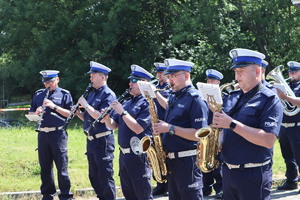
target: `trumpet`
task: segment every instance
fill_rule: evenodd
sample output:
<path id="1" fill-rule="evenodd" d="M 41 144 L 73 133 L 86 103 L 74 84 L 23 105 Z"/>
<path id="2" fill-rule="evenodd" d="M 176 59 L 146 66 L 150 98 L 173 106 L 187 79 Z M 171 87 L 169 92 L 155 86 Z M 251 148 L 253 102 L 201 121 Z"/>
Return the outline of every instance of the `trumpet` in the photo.
<path id="1" fill-rule="evenodd" d="M 37 129 L 35 130 L 38 132 L 40 130 L 42 121 L 44 119 L 42 119 L 45 112 L 46 106 L 44 106 L 44 103 L 47 98 L 48 100 L 50 89 L 50 87 L 47 88 L 43 91 L 46 91 L 46 94 L 44 98 L 42 108 L 42 113 L 41 111 L 40 116 L 41 120 L 39 120 Z"/>
<path id="2" fill-rule="evenodd" d="M 108 107 L 97 119 L 93 121 L 93 122 L 89 128 L 85 130 L 84 130 L 86 135 L 89 135 L 90 130 L 96 127 L 96 124 L 100 122 L 105 116 L 111 112 L 112 108 L 110 107 Z M 129 88 L 116 100 L 121 103 L 121 102 L 125 100 L 125 97 L 129 94 L 130 90 L 130 88 Z"/>

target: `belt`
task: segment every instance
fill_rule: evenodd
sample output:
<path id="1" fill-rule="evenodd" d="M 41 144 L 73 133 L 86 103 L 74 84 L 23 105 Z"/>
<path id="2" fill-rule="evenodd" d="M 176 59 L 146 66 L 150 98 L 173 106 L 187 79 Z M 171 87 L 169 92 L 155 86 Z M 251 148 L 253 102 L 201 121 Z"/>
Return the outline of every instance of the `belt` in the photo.
<path id="1" fill-rule="evenodd" d="M 39 131 L 46 132 L 51 132 L 55 131 L 60 130 L 64 127 L 62 126 L 58 127 L 44 127 L 39 129 Z"/>
<path id="2" fill-rule="evenodd" d="M 173 159 L 178 158 L 187 157 L 196 155 L 196 149 L 192 150 L 190 150 L 178 152 L 169 152 L 167 155 L 169 159 Z"/>
<path id="3" fill-rule="evenodd" d="M 271 159 L 269 160 L 268 160 L 262 163 L 249 163 L 245 164 L 237 165 L 230 164 L 225 162 L 225 163 L 228 167 L 230 169 L 247 168 L 252 168 L 264 166 L 270 163 L 271 163 Z"/>
<path id="4" fill-rule="evenodd" d="M 122 153 L 125 154 L 130 153 L 130 148 L 125 148 L 119 147 Z"/>
<path id="5" fill-rule="evenodd" d="M 92 135 L 87 136 L 87 140 L 88 139 L 91 141 L 95 139 L 103 137 L 111 134 L 113 132 L 111 131 L 105 131 L 107 132 L 103 132 Z"/>
<path id="6" fill-rule="evenodd" d="M 298 123 L 282 123 L 281 125 L 285 127 L 286 128 L 298 126 L 300 126 L 300 122 L 296 122 Z"/>

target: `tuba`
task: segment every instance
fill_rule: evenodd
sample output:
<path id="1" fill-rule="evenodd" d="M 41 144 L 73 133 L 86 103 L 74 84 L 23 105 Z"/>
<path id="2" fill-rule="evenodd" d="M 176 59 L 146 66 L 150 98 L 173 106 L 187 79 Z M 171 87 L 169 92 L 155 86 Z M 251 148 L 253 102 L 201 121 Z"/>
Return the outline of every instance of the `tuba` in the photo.
<path id="1" fill-rule="evenodd" d="M 295 95 L 294 93 L 289 86 L 286 81 L 283 77 L 282 72 L 284 66 L 282 65 L 280 65 L 275 68 L 267 74 L 266 79 L 270 79 L 274 81 L 276 83 L 282 84 L 285 88 L 286 89 L 286 93 L 288 96 L 295 97 Z M 300 109 L 296 106 L 293 105 L 289 102 L 285 100 L 281 99 L 280 99 L 283 106 L 285 115 L 289 116 L 293 116 L 299 113 Z"/>
<path id="2" fill-rule="evenodd" d="M 149 165 L 152 169 L 153 170 L 153 174 L 157 182 L 161 183 L 166 182 L 167 175 L 166 158 L 166 154 L 163 149 L 162 140 L 160 135 L 157 135 L 153 134 L 153 142 L 154 140 L 153 144 L 151 138 L 152 137 L 146 136 L 141 139 L 142 148 L 143 152 L 146 152 Z M 152 124 L 157 122 L 159 121 L 157 113 L 155 104 L 153 100 L 150 96 L 145 94 L 146 98 L 149 103 L 149 108 L 151 120 Z"/>
<path id="3" fill-rule="evenodd" d="M 196 131 L 195 135 L 199 140 L 199 141 L 197 145 L 196 158 L 196 164 L 199 169 L 203 172 L 206 173 L 210 172 L 215 169 L 220 165 L 219 161 L 216 158 L 220 149 L 221 149 L 221 145 L 219 141 L 219 128 L 214 128 L 210 126 L 199 129 L 199 130 Z M 207 99 L 207 101 L 213 113 L 216 112 L 221 112 L 222 110 L 222 104 L 217 104 L 213 96 L 214 95 L 209 95 Z M 236 81 L 232 81 L 231 83 L 227 83 L 220 86 L 221 93 L 227 88 L 232 88 L 236 83 Z"/>

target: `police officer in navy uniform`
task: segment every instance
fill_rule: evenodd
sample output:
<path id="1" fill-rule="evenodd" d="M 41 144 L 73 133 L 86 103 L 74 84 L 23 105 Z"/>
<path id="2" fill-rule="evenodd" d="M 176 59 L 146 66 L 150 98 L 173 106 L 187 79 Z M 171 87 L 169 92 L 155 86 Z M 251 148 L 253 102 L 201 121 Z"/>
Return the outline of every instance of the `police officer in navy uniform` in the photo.
<path id="1" fill-rule="evenodd" d="M 279 133 L 283 110 L 279 99 L 276 94 L 262 84 L 262 76 L 261 63 L 265 56 L 258 52 L 246 49 L 234 49 L 230 51 L 230 55 L 233 59 L 233 65 L 231 68 L 235 73 L 235 78 L 239 84 L 240 90 L 233 91 L 224 103 L 224 112 L 220 113 L 214 113 L 213 122 L 213 127 L 218 128 L 223 128 L 224 132 L 224 139 L 221 157 L 224 163 L 222 167 L 224 200 L 258 200 L 262 200 L 270 199 L 272 180 L 272 168 L 273 146 Z"/>
<path id="2" fill-rule="evenodd" d="M 164 74 L 167 69 L 166 65 L 163 63 L 154 63 L 154 64 L 156 67 L 155 71 L 158 82 L 156 86 L 157 89 L 162 90 L 158 92 L 165 98 L 167 98 L 169 97 L 171 93 L 171 89 L 169 89 L 170 84 L 166 76 L 164 76 Z M 161 195 L 168 196 L 168 193 L 167 182 L 161 183 L 157 182 L 157 184 L 155 188 L 153 190 L 153 196 Z M 163 120 L 165 115 L 165 108 L 162 107 L 159 103 L 155 97 L 154 101 L 156 105 L 158 117 L 159 119 Z"/>
<path id="3" fill-rule="evenodd" d="M 190 73 L 194 63 L 175 59 L 166 59 L 165 62 L 168 68 L 165 74 L 167 76 L 172 87 L 172 93 L 168 100 L 168 101 L 157 92 L 156 95 L 161 105 L 166 108 L 165 118 L 158 123 L 154 123 L 154 134 L 162 134 L 162 141 L 164 149 L 167 153 L 168 181 L 169 198 L 173 200 L 196 200 L 203 199 L 202 186 L 202 174 L 200 170 L 196 165 L 196 151 L 198 139 L 195 136 L 196 131 L 201 128 L 207 126 L 208 110 L 208 106 L 200 97 L 199 91 L 193 87 L 190 76 Z"/>
<path id="4" fill-rule="evenodd" d="M 150 114 L 149 109 L 149 104 L 142 94 L 138 86 L 137 81 L 149 81 L 154 76 L 143 68 L 137 65 L 132 65 L 131 68 L 132 73 L 129 77 L 130 82 L 129 85 L 132 98 L 128 99 L 122 104 L 115 100 L 111 105 L 111 108 L 115 110 L 110 115 L 110 119 L 108 115 L 101 121 L 105 121 L 106 125 L 112 129 L 118 128 L 118 144 L 120 145 L 119 166 L 119 173 L 122 191 L 125 199 L 132 200 L 153 200 L 151 184 L 151 169 L 148 164 L 147 158 L 147 154 L 143 153 L 140 140 L 145 136 L 152 135 Z"/>
<path id="5" fill-rule="evenodd" d="M 268 67 L 268 62 L 266 60 L 262 60 L 262 81 L 263 85 L 264 85 L 268 88 L 272 90 L 276 95 L 277 93 L 277 91 L 275 87 L 271 84 L 265 80 L 265 75 L 267 65 Z"/>
<path id="6" fill-rule="evenodd" d="M 29 114 L 41 115 L 43 119 L 39 127 L 38 134 L 38 152 L 39 162 L 41 169 L 41 179 L 42 183 L 41 188 L 41 193 L 43 196 L 42 200 L 53 200 L 56 193 L 56 188 L 54 183 L 53 162 L 55 163 L 57 169 L 58 183 L 60 191 L 59 198 L 61 200 L 69 200 L 73 198 L 73 195 L 70 191 L 70 181 L 68 173 L 68 156 L 67 145 L 68 135 L 66 131 L 62 130 L 62 127 L 66 118 L 70 115 L 70 110 L 73 104 L 73 101 L 70 92 L 58 86 L 59 80 L 58 75 L 59 71 L 53 70 L 45 70 L 40 72 L 42 75 L 42 81 L 46 89 L 41 89 L 36 91 L 32 99 Z M 49 90 L 49 94 L 47 98 L 45 98 L 47 91 L 47 87 Z"/>
<path id="7" fill-rule="evenodd" d="M 221 168 L 221 164 L 220 166 L 212 171 L 207 173 L 203 173 L 203 195 L 205 196 L 209 196 L 212 192 L 212 188 L 215 190 L 216 194 L 215 198 L 218 199 L 223 199 L 222 183 Z M 220 85 L 221 81 L 224 77 L 222 73 L 216 70 L 212 69 L 208 69 L 207 71 L 206 69 L 206 75 L 207 83 L 212 84 Z M 212 123 L 213 114 L 212 111 L 209 111 L 208 121 L 208 125 Z M 227 97 L 228 95 L 224 92 L 222 95 Z M 218 158 L 220 160 L 219 155 Z"/>
<path id="8" fill-rule="evenodd" d="M 290 116 L 284 114 L 281 128 L 279 137 L 279 141 L 282 155 L 286 164 L 286 171 L 285 175 L 287 178 L 284 184 L 278 187 L 279 190 L 292 190 L 298 188 L 298 172 L 300 165 L 300 150 L 299 145 L 300 141 L 300 137 L 299 133 L 300 129 L 299 125 L 300 119 L 300 113 Z M 291 61 L 287 63 L 289 70 L 289 77 L 291 77 L 289 85 L 291 89 L 294 93 L 295 97 L 288 96 L 282 92 L 278 88 L 277 92 L 279 97 L 289 102 L 293 105 L 299 107 L 300 105 L 300 62 Z"/>
<path id="9" fill-rule="evenodd" d="M 84 129 L 87 136 L 87 156 L 89 167 L 89 177 L 91 184 L 100 200 L 114 200 L 116 197 L 116 193 L 115 184 L 113 176 L 114 172 L 113 172 L 114 144 L 114 135 L 112 130 L 106 127 L 105 123 L 96 123 L 94 128 L 92 125 L 95 120 L 100 116 L 101 110 L 109 106 L 116 97 L 115 93 L 107 86 L 108 73 L 112 70 L 111 69 L 102 64 L 92 61 L 90 63 L 90 69 L 89 73 L 91 82 L 94 89 L 87 98 L 81 97 L 78 102 L 85 108 L 85 112 L 81 113 L 77 115 L 80 119 L 84 120 Z"/>

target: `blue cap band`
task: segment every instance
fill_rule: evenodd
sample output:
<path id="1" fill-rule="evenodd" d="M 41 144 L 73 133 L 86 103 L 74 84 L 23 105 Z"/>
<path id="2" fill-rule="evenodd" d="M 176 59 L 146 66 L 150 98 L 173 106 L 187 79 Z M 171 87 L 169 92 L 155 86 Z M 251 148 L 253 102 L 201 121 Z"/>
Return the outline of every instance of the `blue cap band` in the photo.
<path id="1" fill-rule="evenodd" d="M 217 76 L 212 74 L 208 74 L 207 77 L 207 78 L 211 79 L 215 79 L 220 80 L 220 77 Z"/>
<path id="2" fill-rule="evenodd" d="M 169 71 L 186 71 L 190 72 L 192 67 L 192 66 L 179 65 L 176 65 L 172 66 L 168 66 L 170 67 L 166 70 Z"/>
<path id="3" fill-rule="evenodd" d="M 87 73 L 94 73 L 101 72 L 106 74 L 110 73 L 106 70 L 94 67 L 91 67 L 90 71 Z"/>
<path id="4" fill-rule="evenodd" d="M 298 67 L 292 66 L 294 67 L 289 67 L 288 71 L 295 71 L 300 70 L 300 67 Z"/>
<path id="5" fill-rule="evenodd" d="M 47 75 L 43 76 L 43 79 L 48 78 L 53 78 L 58 76 L 58 74 L 50 74 L 52 75 Z"/>
<path id="6" fill-rule="evenodd" d="M 149 80 L 151 79 L 151 77 L 141 72 L 135 71 L 134 71 L 130 74 L 133 75 L 145 78 Z"/>
<path id="7" fill-rule="evenodd" d="M 156 72 L 162 72 L 167 70 L 167 67 L 156 67 L 155 73 Z"/>
<path id="8" fill-rule="evenodd" d="M 233 59 L 233 64 L 235 65 L 239 65 L 254 64 L 262 65 L 262 59 L 256 57 L 240 56 L 241 57 L 237 57 Z"/>

